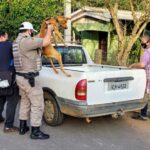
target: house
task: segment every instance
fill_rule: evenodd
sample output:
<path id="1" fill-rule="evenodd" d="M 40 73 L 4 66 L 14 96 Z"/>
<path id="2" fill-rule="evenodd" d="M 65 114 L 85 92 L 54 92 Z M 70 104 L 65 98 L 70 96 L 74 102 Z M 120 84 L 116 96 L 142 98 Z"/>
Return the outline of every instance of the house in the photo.
<path id="1" fill-rule="evenodd" d="M 97 55 L 96 51 L 99 50 L 101 51 L 101 62 L 104 63 L 111 64 L 115 64 L 116 62 L 115 58 L 117 50 L 117 43 L 118 41 L 116 32 L 112 22 L 110 13 L 107 9 L 90 7 L 83 7 L 83 8 L 76 11 L 71 14 L 71 18 L 73 35 L 73 41 L 80 41 L 85 47 L 94 61 L 95 55 L 96 54 Z M 127 23 L 132 25 L 133 20 L 131 11 L 122 10 L 118 10 L 118 15 L 117 13 L 118 19 L 119 19 Z M 137 12 L 137 16 L 140 16 L 140 12 Z M 132 31 L 129 28 L 128 32 Z"/>

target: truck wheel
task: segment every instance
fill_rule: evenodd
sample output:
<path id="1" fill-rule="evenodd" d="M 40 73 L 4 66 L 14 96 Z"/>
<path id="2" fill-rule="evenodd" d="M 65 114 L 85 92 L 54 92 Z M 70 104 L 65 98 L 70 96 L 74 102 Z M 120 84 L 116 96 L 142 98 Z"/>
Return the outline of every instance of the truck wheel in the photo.
<path id="1" fill-rule="evenodd" d="M 56 126 L 62 124 L 64 117 L 63 113 L 61 113 L 60 109 L 55 99 L 48 91 L 44 91 L 44 101 L 45 105 L 44 112 L 44 120 L 48 125 L 52 126 Z"/>

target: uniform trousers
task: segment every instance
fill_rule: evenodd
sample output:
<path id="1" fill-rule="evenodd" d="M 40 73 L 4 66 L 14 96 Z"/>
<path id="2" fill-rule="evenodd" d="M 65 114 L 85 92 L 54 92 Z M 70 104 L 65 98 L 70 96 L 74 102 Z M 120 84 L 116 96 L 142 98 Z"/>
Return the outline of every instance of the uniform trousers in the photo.
<path id="1" fill-rule="evenodd" d="M 41 124 L 44 108 L 44 100 L 42 87 L 38 84 L 37 79 L 39 77 L 35 77 L 35 86 L 33 87 L 32 88 L 27 79 L 21 76 L 17 75 L 16 77 L 18 86 L 19 86 L 19 93 L 21 97 L 20 108 L 19 115 L 19 119 L 22 120 L 28 120 L 30 117 L 30 122 L 31 126 L 35 127 L 39 127 Z"/>

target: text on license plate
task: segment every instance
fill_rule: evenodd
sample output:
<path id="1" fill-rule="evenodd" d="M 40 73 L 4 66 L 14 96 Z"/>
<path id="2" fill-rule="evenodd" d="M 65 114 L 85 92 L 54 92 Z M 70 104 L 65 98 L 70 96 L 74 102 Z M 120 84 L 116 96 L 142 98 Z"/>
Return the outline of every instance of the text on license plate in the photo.
<path id="1" fill-rule="evenodd" d="M 109 92 L 111 90 L 119 90 L 128 89 L 128 85 L 129 85 L 128 81 L 125 81 L 121 82 L 108 82 L 108 88 Z"/>

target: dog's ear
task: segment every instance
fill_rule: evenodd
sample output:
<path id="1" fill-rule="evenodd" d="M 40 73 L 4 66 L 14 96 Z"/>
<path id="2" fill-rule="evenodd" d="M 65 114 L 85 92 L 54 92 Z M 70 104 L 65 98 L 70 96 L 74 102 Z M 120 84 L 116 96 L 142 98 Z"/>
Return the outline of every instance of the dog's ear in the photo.
<path id="1" fill-rule="evenodd" d="M 55 19 L 59 20 L 63 19 L 63 16 L 56 16 Z"/>
<path id="2" fill-rule="evenodd" d="M 50 17 L 48 17 L 44 20 L 46 21 L 52 18 Z"/>
<path id="3" fill-rule="evenodd" d="M 59 16 L 55 17 L 58 19 L 56 20 L 70 20 L 71 18 L 71 17 Z"/>

